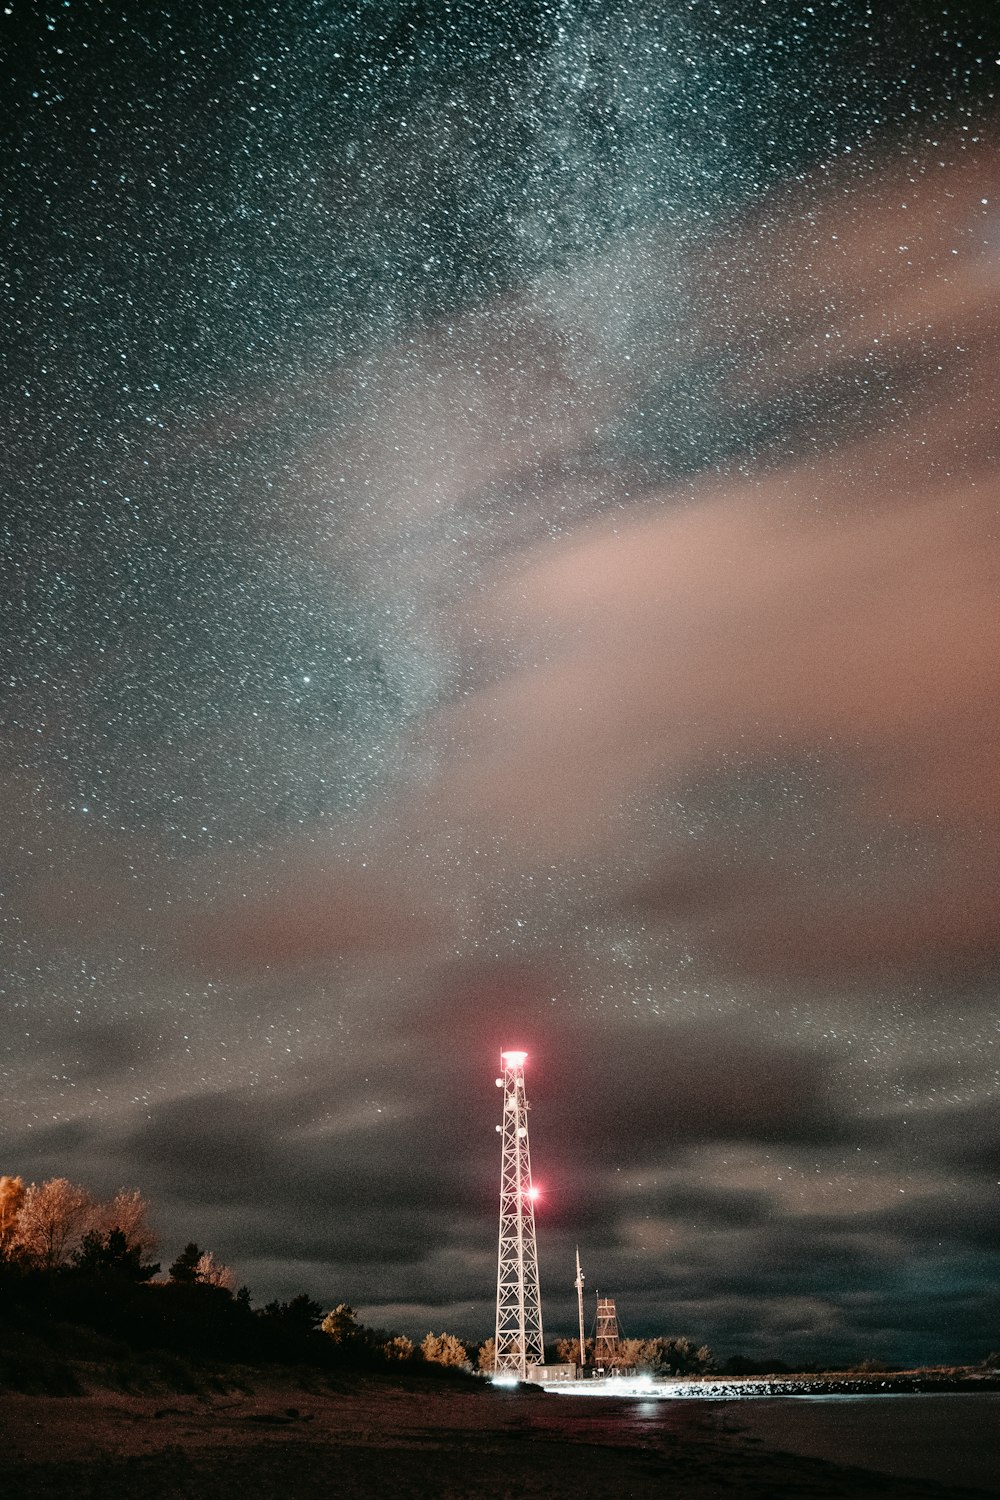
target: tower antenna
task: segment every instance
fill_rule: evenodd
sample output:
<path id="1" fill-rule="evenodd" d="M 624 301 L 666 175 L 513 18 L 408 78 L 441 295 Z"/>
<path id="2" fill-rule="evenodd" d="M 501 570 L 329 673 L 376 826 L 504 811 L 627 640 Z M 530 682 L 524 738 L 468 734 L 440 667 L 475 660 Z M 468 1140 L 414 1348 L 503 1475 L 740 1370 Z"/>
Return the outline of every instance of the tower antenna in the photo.
<path id="1" fill-rule="evenodd" d="M 579 1325 L 579 1361 L 581 1372 L 585 1366 L 585 1343 L 583 1297 L 584 1279 L 580 1264 L 579 1249 L 577 1245 L 576 1250 L 576 1274 L 575 1287 L 577 1292 Z"/>
<path id="2" fill-rule="evenodd" d="M 536 1195 L 531 1176 L 524 1076 L 525 1051 L 507 1050 L 501 1053 L 502 1076 L 495 1081 L 503 1091 L 503 1123 L 496 1128 L 502 1134 L 502 1153 L 494 1373 L 509 1373 L 525 1379 L 528 1365 L 544 1363 L 540 1295 L 534 1219 L 534 1200 Z"/>

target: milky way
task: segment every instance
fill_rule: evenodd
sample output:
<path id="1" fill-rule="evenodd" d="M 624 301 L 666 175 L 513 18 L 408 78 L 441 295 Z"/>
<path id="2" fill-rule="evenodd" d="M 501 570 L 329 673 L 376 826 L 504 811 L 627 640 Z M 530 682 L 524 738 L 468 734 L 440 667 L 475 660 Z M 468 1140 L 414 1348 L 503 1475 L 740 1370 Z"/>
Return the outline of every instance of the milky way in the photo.
<path id="1" fill-rule="evenodd" d="M 909 7 L 906 27 L 856 4 L 555 6 L 249 5 L 242 14 L 12 1 L 0 19 L 10 138 L 5 157 L 3 590 L 3 1030 L 0 1170 L 147 1193 L 168 1259 L 191 1237 L 230 1261 L 258 1299 L 304 1291 L 386 1327 L 485 1336 L 492 1327 L 498 1178 L 494 1077 L 501 1045 L 526 1047 L 546 1334 L 573 1331 L 573 1245 L 631 1333 L 689 1334 L 725 1353 L 930 1359 L 980 1356 L 1000 1340 L 996 1223 L 1000 1144 L 997 1086 L 998 584 L 993 386 L 1000 332 L 995 20 L 973 8 Z"/>

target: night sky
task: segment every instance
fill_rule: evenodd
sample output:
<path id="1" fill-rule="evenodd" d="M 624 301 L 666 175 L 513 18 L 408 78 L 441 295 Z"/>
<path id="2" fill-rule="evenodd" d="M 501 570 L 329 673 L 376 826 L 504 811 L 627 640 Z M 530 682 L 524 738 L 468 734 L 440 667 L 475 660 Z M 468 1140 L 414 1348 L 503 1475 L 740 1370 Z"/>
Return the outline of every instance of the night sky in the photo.
<path id="1" fill-rule="evenodd" d="M 574 1244 L 592 1290 L 615 1296 L 626 1334 L 689 1334 L 726 1357 L 972 1359 L 1000 1346 L 1000 777 L 1000 544 L 995 389 L 1000 353 L 1000 219 L 994 7 L 837 3 L 308 4 L 129 6 L 8 0 L 0 15 L 4 88 L 2 398 L 0 1171 L 147 1194 L 166 1263 L 192 1238 L 232 1265 L 257 1302 L 302 1291 L 401 1332 L 492 1333 L 499 1176 L 497 1071 L 501 1046 L 525 1048 L 546 1337 L 574 1331 Z"/>

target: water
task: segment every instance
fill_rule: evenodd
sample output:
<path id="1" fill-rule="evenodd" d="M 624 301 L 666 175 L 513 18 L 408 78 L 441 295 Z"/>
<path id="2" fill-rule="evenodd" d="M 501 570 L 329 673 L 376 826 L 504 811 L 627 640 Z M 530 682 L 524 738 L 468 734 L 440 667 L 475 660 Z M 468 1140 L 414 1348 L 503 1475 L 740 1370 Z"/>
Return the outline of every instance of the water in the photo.
<path id="1" fill-rule="evenodd" d="M 846 1394 L 697 1402 L 697 1421 L 704 1429 L 763 1450 L 780 1451 L 897 1476 L 979 1488 L 994 1495 L 997 1491 L 997 1459 L 1000 1452 L 1000 1392 L 930 1394 L 885 1392 L 872 1395 Z M 639 1439 L 676 1426 L 679 1403 L 669 1399 L 647 1398 L 622 1405 L 622 1421 Z M 684 1403 L 688 1415 L 696 1403 Z"/>

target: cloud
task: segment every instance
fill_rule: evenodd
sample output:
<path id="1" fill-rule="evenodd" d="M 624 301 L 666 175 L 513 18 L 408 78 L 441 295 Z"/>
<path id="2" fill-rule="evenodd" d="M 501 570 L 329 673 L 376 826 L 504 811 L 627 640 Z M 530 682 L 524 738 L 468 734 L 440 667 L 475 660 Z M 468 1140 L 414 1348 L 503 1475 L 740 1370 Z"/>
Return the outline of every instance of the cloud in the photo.
<path id="1" fill-rule="evenodd" d="M 594 264 L 423 332 L 336 375 L 328 388 L 351 406 L 286 473 L 281 540 L 309 522 L 310 562 L 349 592 L 363 646 L 395 685 L 393 734 L 378 728 L 379 797 L 265 855 L 246 842 L 227 858 L 157 860 L 37 805 L 33 782 L 12 778 L 8 840 L 31 997 L 48 996 L 43 1031 L 5 1041 L 24 1087 L 6 1106 L 8 1170 L 74 1176 L 101 1192 L 133 1183 L 153 1198 L 175 1253 L 187 1236 L 212 1244 L 261 1295 L 355 1299 L 377 1321 L 460 1319 L 460 1333 L 490 1330 L 498 1175 L 494 1067 L 502 1045 L 527 1046 L 541 1251 L 551 1328 L 572 1328 L 572 1247 L 582 1240 L 589 1285 L 616 1292 L 629 1330 L 686 1332 L 730 1348 L 954 1350 L 985 1336 L 999 1130 L 985 1034 L 960 1019 L 985 1005 L 998 952 L 998 588 L 993 407 L 998 330 L 996 164 L 950 138 L 900 169 L 876 160 L 848 181 L 822 173 L 693 251 L 649 239 L 617 270 Z M 670 403 L 691 388 L 727 441 L 690 437 Z M 52 966 L 40 979 L 34 948 L 47 935 Z M 662 291 L 683 273 L 682 317 Z M 84 946 L 102 977 L 75 975 Z M 270 1047 L 278 1019 L 297 1052 Z M 948 1008 L 966 1045 L 949 1051 Z"/>
<path id="2" fill-rule="evenodd" d="M 537 1212 L 547 1330 L 553 1335 L 573 1328 L 573 1246 L 581 1244 L 588 1289 L 616 1295 L 627 1332 L 686 1332 L 723 1350 L 807 1358 L 910 1350 L 913 1358 L 977 1347 L 984 1334 L 972 1311 L 995 1275 L 995 1189 L 971 1162 L 951 1186 L 963 1133 L 985 1140 L 994 1111 L 928 1109 L 912 1133 L 869 1120 L 817 1052 L 764 1037 L 750 1014 L 729 1027 L 613 1023 L 607 1015 L 554 1016 L 532 1033 L 529 1067 L 533 1161 L 542 1192 Z M 446 995 L 410 1035 L 403 1066 L 391 1041 L 324 1060 L 314 1075 L 268 1088 L 235 1085 L 167 1096 L 140 1115 L 125 1102 L 99 1117 L 20 1132 L 8 1140 L 11 1159 L 30 1176 L 64 1172 L 100 1191 L 134 1183 L 152 1198 L 156 1218 L 170 1233 L 160 1252 L 167 1261 L 192 1236 L 231 1263 L 259 1300 L 306 1291 L 323 1301 L 352 1300 L 370 1323 L 421 1333 L 433 1324 L 484 1337 L 492 1323 L 498 1159 L 491 1063 L 470 1006 Z M 479 1026 L 502 1027 L 502 1013 L 490 1013 Z M 531 1012 L 521 972 L 525 1031 Z"/>
<path id="3" fill-rule="evenodd" d="M 427 332 L 372 366 L 354 436 L 340 434 L 314 463 L 350 477 L 360 500 L 332 545 L 331 567 L 348 566 L 376 621 L 386 613 L 426 665 L 428 713 L 413 733 L 396 788 L 381 812 L 347 834 L 348 857 L 287 849 L 257 898 L 213 920 L 212 953 L 278 964 L 393 953 L 435 962 L 510 930 L 512 913 L 530 890 L 534 928 L 571 947 L 592 921 L 667 928 L 731 973 L 867 983 L 903 972 L 971 970 L 996 961 L 1000 794 L 996 766 L 1000 564 L 994 525 L 993 369 L 1000 332 L 995 153 L 955 134 L 904 167 L 875 153 L 845 173 L 817 173 L 694 253 L 647 245 L 616 292 L 632 309 L 624 335 L 600 303 L 607 267 L 581 271 L 578 284 L 546 285 Z M 814 415 L 811 439 L 670 477 L 647 475 L 615 425 L 663 372 L 712 355 L 727 350 L 726 376 L 706 377 L 721 411 L 734 412 L 821 379 L 854 403 L 837 427 Z M 667 260 L 690 298 L 684 338 L 658 304 Z"/>

